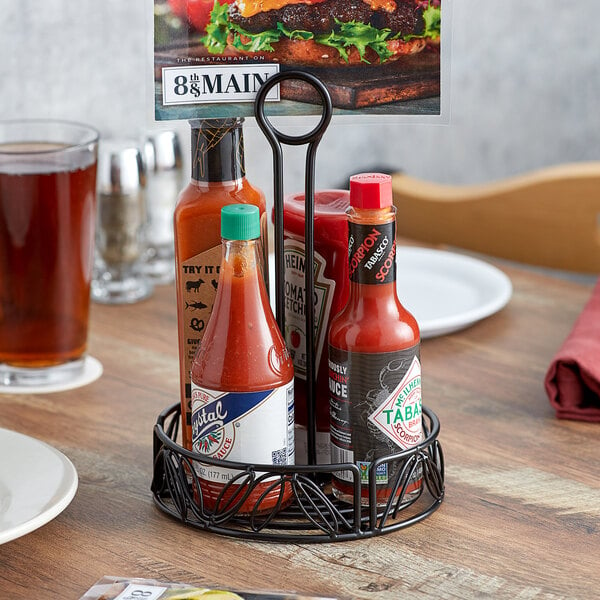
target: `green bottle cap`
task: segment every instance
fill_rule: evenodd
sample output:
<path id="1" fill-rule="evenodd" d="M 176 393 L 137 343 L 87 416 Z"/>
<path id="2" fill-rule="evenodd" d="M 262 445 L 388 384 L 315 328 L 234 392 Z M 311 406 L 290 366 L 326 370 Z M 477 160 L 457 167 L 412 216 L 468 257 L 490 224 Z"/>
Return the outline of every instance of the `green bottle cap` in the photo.
<path id="1" fill-rule="evenodd" d="M 259 208 L 253 205 L 239 204 L 224 206 L 221 211 L 221 237 L 230 240 L 248 240 L 260 237 L 260 223 Z"/>

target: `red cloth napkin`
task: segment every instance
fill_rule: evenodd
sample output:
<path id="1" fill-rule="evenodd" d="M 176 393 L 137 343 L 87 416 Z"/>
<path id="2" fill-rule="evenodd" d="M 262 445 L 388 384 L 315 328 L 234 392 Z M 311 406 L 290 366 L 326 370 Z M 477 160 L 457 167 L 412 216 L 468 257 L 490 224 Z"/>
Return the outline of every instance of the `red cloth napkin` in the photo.
<path id="1" fill-rule="evenodd" d="M 600 279 L 599 279 L 588 301 L 569 335 L 553 359 L 545 378 L 545 386 L 550 402 L 554 406 L 558 418 L 596 422 L 600 422 Z"/>

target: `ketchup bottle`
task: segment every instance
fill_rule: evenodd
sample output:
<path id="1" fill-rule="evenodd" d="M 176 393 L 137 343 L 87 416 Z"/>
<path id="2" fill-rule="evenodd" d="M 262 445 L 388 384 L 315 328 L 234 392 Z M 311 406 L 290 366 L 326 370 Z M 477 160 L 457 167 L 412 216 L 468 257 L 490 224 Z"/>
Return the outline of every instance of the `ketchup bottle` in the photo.
<path id="1" fill-rule="evenodd" d="M 332 321 L 329 333 L 329 367 L 331 454 L 332 463 L 347 462 L 357 464 L 361 472 L 361 502 L 367 505 L 369 492 L 368 486 L 370 463 L 377 458 L 398 453 L 418 444 L 422 438 L 421 409 L 420 333 L 415 319 L 402 305 L 397 297 L 396 276 L 395 209 L 393 205 L 391 179 L 389 175 L 373 173 L 356 175 L 350 178 L 349 239 L 349 267 L 350 293 L 348 303 Z M 394 462 L 381 464 L 376 473 L 376 496 L 378 505 L 385 504 L 391 496 L 395 479 L 402 466 Z M 333 479 L 333 494 L 343 500 L 353 502 L 352 473 L 337 472 Z M 421 471 L 415 473 L 408 485 L 404 500 L 420 492 Z"/>
<path id="2" fill-rule="evenodd" d="M 349 192 L 345 190 L 324 190 L 314 192 L 314 254 L 315 300 L 316 430 L 317 464 L 330 464 L 328 363 L 327 358 L 327 333 L 331 318 L 343 308 L 348 298 L 348 269 L 347 218 L 346 211 L 349 206 Z M 305 197 L 303 192 L 286 196 L 284 200 L 285 338 L 293 360 L 295 373 L 296 461 L 307 464 L 307 397 L 306 374 L 307 356 L 305 322 L 306 303 L 305 298 Z"/>
<path id="3" fill-rule="evenodd" d="M 193 450 L 209 457 L 236 462 L 259 464 L 294 465 L 294 423 L 293 364 L 271 310 L 263 275 L 261 255 L 259 208 L 247 205 L 231 205 L 221 210 L 222 252 L 219 283 L 212 313 L 202 342 L 192 364 L 192 436 Z M 237 513 L 264 512 L 291 498 L 291 486 L 275 485 L 271 477 L 256 486 L 238 509 Z M 205 509 L 214 509 L 226 483 L 239 474 L 239 470 L 198 464 L 197 471 Z M 236 502 L 246 492 L 234 483 L 223 494 L 218 506 L 225 506 L 233 498 Z M 254 506 L 260 498 L 260 506 Z"/>
<path id="4" fill-rule="evenodd" d="M 191 450 L 191 400 L 190 371 L 193 358 L 204 335 L 216 293 L 221 257 L 220 219 L 222 206 L 232 204 L 251 204 L 259 207 L 261 215 L 261 234 L 263 245 L 263 262 L 266 270 L 267 232 L 266 200 L 263 192 L 250 184 L 245 175 L 243 132 L 243 118 L 191 120 L 191 180 L 180 195 L 175 209 L 174 222 L 176 267 L 176 279 L 183 446 Z"/>

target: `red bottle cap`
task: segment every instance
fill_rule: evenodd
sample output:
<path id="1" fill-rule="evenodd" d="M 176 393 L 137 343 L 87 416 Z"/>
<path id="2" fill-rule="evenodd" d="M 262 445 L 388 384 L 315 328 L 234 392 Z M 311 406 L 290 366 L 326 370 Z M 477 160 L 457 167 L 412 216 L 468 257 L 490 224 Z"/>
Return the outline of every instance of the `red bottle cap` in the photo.
<path id="1" fill-rule="evenodd" d="M 364 209 L 376 209 L 393 206 L 392 189 L 392 176 L 380 173 L 362 173 L 350 177 L 350 205 L 355 208 Z"/>

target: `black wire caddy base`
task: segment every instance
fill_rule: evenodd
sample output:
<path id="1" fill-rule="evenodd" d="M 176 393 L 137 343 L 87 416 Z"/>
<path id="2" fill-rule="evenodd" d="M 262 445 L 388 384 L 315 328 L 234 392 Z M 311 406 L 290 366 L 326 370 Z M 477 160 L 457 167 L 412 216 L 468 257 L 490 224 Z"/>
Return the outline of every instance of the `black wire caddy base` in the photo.
<path id="1" fill-rule="evenodd" d="M 213 458 L 185 449 L 177 443 L 181 414 L 180 404 L 174 404 L 159 415 L 153 434 L 154 469 L 151 489 L 155 503 L 161 511 L 191 527 L 237 538 L 281 542 L 315 543 L 361 539 L 397 531 L 419 522 L 431 515 L 442 503 L 444 496 L 444 457 L 438 438 L 440 424 L 435 414 L 424 405 L 422 442 L 408 450 L 375 459 L 369 466 L 366 485 L 359 466 L 352 463 L 316 464 L 315 385 L 314 328 L 314 307 L 306 309 L 307 385 L 307 465 L 282 466 L 236 463 Z M 273 150 L 274 180 L 276 320 L 281 331 L 285 330 L 284 302 L 283 225 L 283 145 L 307 145 L 305 183 L 305 247 L 306 263 L 311 264 L 314 254 L 314 206 L 316 149 L 331 119 L 332 103 L 328 91 L 321 81 L 311 74 L 299 71 L 287 71 L 270 78 L 260 89 L 255 102 L 255 117 Z M 292 137 L 275 129 L 265 115 L 265 100 L 270 89 L 285 79 L 299 79 L 315 87 L 322 100 L 323 112 L 318 125 L 307 134 Z M 203 492 L 202 477 L 212 467 L 228 474 L 218 492 Z M 380 498 L 376 477 L 380 465 L 387 465 L 387 471 L 394 474 L 386 485 L 385 499 Z M 351 491 L 341 501 L 332 492 L 331 481 L 337 474 Z M 314 292 L 314 271 L 306 268 L 305 277 L 306 297 L 311 298 Z"/>
<path id="2" fill-rule="evenodd" d="M 152 489 L 157 506 L 165 513 L 192 527 L 239 538 L 285 542 L 329 542 L 372 537 L 405 528 L 426 518 L 438 508 L 444 497 L 444 462 L 442 450 L 438 440 L 439 422 L 434 413 L 424 408 L 423 442 L 407 451 L 378 459 L 372 463 L 369 474 L 369 497 L 361 496 L 361 472 L 354 463 L 292 466 L 250 465 L 213 459 L 185 449 L 176 443 L 180 420 L 180 406 L 176 404 L 161 413 L 154 430 L 154 477 Z M 231 468 L 236 474 L 224 486 L 211 509 L 205 508 L 202 488 L 197 473 L 209 470 L 211 466 Z M 382 506 L 377 507 L 375 475 L 378 466 L 385 463 L 398 465 L 396 479 L 389 484 L 389 500 Z M 331 492 L 330 482 L 333 474 L 341 470 L 351 474 L 355 500 L 351 503 L 336 499 Z M 420 487 L 417 493 L 406 494 L 416 475 L 420 476 Z M 262 509 L 267 495 L 277 497 L 276 505 L 266 510 Z M 248 504 L 248 498 L 252 498 L 252 508 L 244 514 L 238 514 L 240 507 Z"/>

